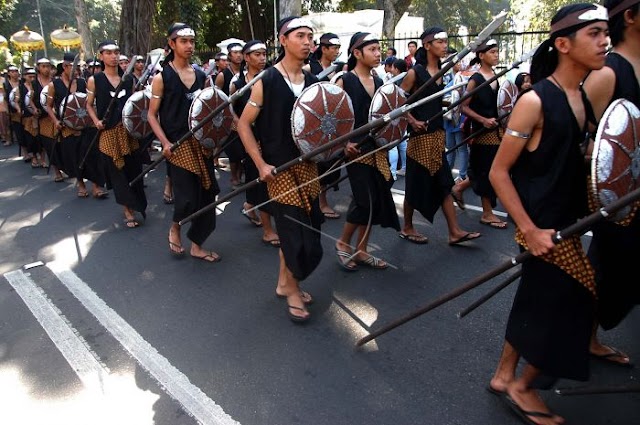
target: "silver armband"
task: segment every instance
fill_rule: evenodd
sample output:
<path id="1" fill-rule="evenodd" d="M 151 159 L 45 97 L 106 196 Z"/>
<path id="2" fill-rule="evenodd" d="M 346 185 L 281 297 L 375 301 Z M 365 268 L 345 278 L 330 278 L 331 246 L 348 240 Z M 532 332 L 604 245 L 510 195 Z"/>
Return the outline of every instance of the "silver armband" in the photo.
<path id="1" fill-rule="evenodd" d="M 256 108 L 261 109 L 262 107 L 262 106 L 258 104 L 254 101 L 252 100 L 248 100 L 247 103 L 248 104 Z"/>
<path id="2" fill-rule="evenodd" d="M 161 95 L 157 95 L 152 93 L 151 96 L 152 98 L 157 99 L 162 99 L 163 96 Z"/>
<path id="3" fill-rule="evenodd" d="M 95 93 L 87 88 L 86 91 L 88 94 L 93 94 L 91 95 L 95 94 Z"/>
<path id="4" fill-rule="evenodd" d="M 531 138 L 531 134 L 524 133 L 508 128 L 505 130 L 505 134 L 513 136 L 518 138 L 527 140 Z"/>

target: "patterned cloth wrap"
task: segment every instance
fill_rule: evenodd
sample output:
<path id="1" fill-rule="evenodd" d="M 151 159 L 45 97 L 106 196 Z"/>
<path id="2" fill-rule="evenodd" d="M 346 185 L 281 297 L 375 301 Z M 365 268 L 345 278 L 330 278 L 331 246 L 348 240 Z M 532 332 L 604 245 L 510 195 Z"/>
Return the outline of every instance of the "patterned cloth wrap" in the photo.
<path id="1" fill-rule="evenodd" d="M 267 188 L 270 199 L 279 203 L 298 207 L 305 210 L 309 214 L 312 208 L 312 202 L 320 195 L 320 183 L 318 177 L 317 164 L 306 160 L 305 162 L 299 163 L 284 171 L 277 173 L 274 180 L 267 182 Z"/>
<path id="2" fill-rule="evenodd" d="M 361 163 L 375 168 L 379 170 L 384 177 L 386 181 L 390 181 L 392 177 L 391 176 L 390 168 L 387 157 L 388 156 L 387 151 L 383 150 L 378 150 L 373 153 L 369 153 L 362 155 L 363 156 L 352 161 L 355 163 Z"/>
<path id="3" fill-rule="evenodd" d="M 46 116 L 40 117 L 39 121 L 39 125 L 40 133 L 43 136 L 51 139 L 55 138 L 55 130 L 53 122 L 48 115 Z"/>
<path id="4" fill-rule="evenodd" d="M 38 126 L 38 122 L 37 117 L 31 116 L 29 117 L 23 117 L 22 119 L 22 123 L 24 130 L 33 136 L 37 136 L 39 131 Z"/>
<path id="5" fill-rule="evenodd" d="M 587 289 L 595 299 L 597 298 L 595 276 L 595 272 L 584 251 L 579 234 L 562 240 L 556 245 L 552 251 L 540 257 L 544 261 L 556 266 L 575 279 Z M 524 236 L 519 228 L 516 228 L 515 239 L 517 243 L 528 250 Z"/>
<path id="6" fill-rule="evenodd" d="M 17 112 L 10 112 L 10 120 L 13 122 L 20 123 L 21 121 L 21 115 Z"/>
<path id="7" fill-rule="evenodd" d="M 102 130 L 100 134 L 99 145 L 99 150 L 113 160 L 114 164 L 118 169 L 122 169 L 124 166 L 124 157 L 131 154 L 136 151 L 139 147 L 138 141 L 129 135 L 121 122 L 114 127 L 115 128 Z"/>
<path id="8" fill-rule="evenodd" d="M 407 156 L 417 162 L 430 172 L 431 177 L 438 172 L 442 166 L 442 155 L 445 149 L 445 131 L 440 129 L 430 133 L 410 137 L 407 149 Z"/>
<path id="9" fill-rule="evenodd" d="M 500 126 L 498 129 L 485 132 L 477 136 L 473 140 L 473 144 L 484 145 L 500 145 L 504 131 Z"/>
<path id="10" fill-rule="evenodd" d="M 213 150 L 203 147 L 193 136 L 180 145 L 172 154 L 169 161 L 172 164 L 199 176 L 203 187 L 206 191 L 211 187 L 212 181 L 206 165 L 204 161 L 205 157 L 210 158 L 213 154 Z"/>

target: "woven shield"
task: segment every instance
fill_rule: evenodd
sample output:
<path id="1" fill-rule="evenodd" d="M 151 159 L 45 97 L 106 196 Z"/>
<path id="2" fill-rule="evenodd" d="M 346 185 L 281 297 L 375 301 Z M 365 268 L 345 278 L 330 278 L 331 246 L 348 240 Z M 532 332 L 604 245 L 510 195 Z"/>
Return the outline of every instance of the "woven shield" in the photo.
<path id="1" fill-rule="evenodd" d="M 87 111 L 86 107 L 87 93 L 77 92 L 67 96 L 66 101 L 66 107 L 64 99 L 60 106 L 59 112 L 65 126 L 74 130 L 81 130 L 92 125 L 92 121 Z"/>
<path id="2" fill-rule="evenodd" d="M 231 131 L 233 120 L 230 104 L 212 119 L 205 123 L 201 128 L 194 132 L 194 136 L 199 142 L 203 146 L 210 149 L 214 149 L 224 143 Z M 192 131 L 197 126 L 214 110 L 221 105 L 225 103 L 229 103 L 227 95 L 216 87 L 209 87 L 200 91 L 194 98 L 191 104 L 189 112 L 189 127 Z"/>
<path id="3" fill-rule="evenodd" d="M 306 88 L 295 101 L 291 115 L 291 125 L 293 139 L 302 154 L 307 154 L 321 147 L 335 139 L 352 131 L 354 127 L 355 118 L 351 100 L 345 91 L 335 84 L 328 82 L 318 82 Z M 327 161 L 335 157 L 337 153 L 343 150 L 345 143 L 337 145 L 311 158 L 315 162 Z"/>
<path id="4" fill-rule="evenodd" d="M 396 84 L 383 84 L 373 95 L 369 111 L 369 122 L 383 117 L 392 111 L 399 108 L 406 102 L 406 98 Z M 408 124 L 407 120 L 403 115 L 392 120 L 385 122 L 383 126 L 372 131 L 371 135 L 374 139 L 377 146 L 382 147 L 400 140 L 405 135 Z"/>
<path id="5" fill-rule="evenodd" d="M 140 139 L 145 137 L 152 133 L 152 130 L 148 122 L 148 112 L 151 95 L 150 91 L 146 89 L 134 93 L 128 98 L 123 108 L 122 115 L 122 119 L 123 125 L 129 134 L 136 139 Z"/>
<path id="6" fill-rule="evenodd" d="M 640 148 L 638 134 L 640 127 L 640 110 L 631 102 L 625 99 L 617 99 L 607 108 L 600 122 L 596 136 L 592 155 L 591 170 L 592 191 L 600 207 L 605 207 L 640 186 Z M 635 205 L 630 205 L 618 211 L 612 218 L 615 221 L 621 221 L 633 211 Z"/>
<path id="7" fill-rule="evenodd" d="M 518 91 L 517 87 L 514 83 L 507 79 L 499 86 L 497 100 L 498 115 L 501 116 L 511 113 L 518 95 Z M 502 127 L 505 128 L 509 119 L 503 119 L 501 122 Z"/>

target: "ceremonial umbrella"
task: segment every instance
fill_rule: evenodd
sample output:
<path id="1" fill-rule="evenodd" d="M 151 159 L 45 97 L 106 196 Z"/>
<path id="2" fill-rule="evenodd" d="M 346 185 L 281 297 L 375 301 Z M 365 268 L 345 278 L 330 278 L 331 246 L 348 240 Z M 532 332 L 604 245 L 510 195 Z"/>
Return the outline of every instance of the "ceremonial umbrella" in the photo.
<path id="1" fill-rule="evenodd" d="M 82 38 L 80 34 L 64 25 L 62 29 L 55 30 L 50 34 L 51 44 L 55 47 L 62 49 L 67 52 L 71 49 L 79 48 L 82 44 Z"/>
<path id="2" fill-rule="evenodd" d="M 43 37 L 39 34 L 35 32 L 29 30 L 26 25 L 22 30 L 15 33 L 10 37 L 10 41 L 17 50 L 22 51 L 32 51 L 45 49 L 44 48 L 45 45 Z"/>
<path id="3" fill-rule="evenodd" d="M 1 35 L 0 36 L 0 48 L 4 48 L 8 47 L 8 42 L 6 38 Z"/>

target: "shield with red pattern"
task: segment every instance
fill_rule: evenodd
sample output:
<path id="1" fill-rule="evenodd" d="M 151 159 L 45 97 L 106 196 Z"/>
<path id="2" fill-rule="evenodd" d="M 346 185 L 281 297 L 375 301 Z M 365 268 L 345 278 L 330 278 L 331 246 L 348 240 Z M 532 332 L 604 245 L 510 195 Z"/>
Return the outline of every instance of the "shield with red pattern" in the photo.
<path id="1" fill-rule="evenodd" d="M 339 137 L 353 131 L 355 119 L 351 100 L 345 91 L 335 84 L 328 82 L 318 82 L 306 88 L 295 101 L 291 115 L 291 126 L 293 139 L 302 154 L 307 154 L 321 147 Z M 332 159 L 344 148 L 344 144 L 339 144 L 311 158 L 315 162 L 320 162 Z"/>
<path id="2" fill-rule="evenodd" d="M 631 102 L 625 99 L 618 99 L 609 105 L 600 122 L 596 136 L 592 155 L 591 170 L 591 188 L 600 207 L 605 207 L 632 191 L 640 186 L 640 142 L 637 134 L 640 129 L 640 110 Z M 615 221 L 621 221 L 628 217 L 636 208 L 638 204 L 632 204 L 620 210 L 611 218 Z"/>
<path id="3" fill-rule="evenodd" d="M 150 89 L 145 89 L 134 93 L 128 98 L 123 108 L 122 115 L 122 121 L 125 128 L 131 136 L 137 139 L 140 139 L 145 137 L 152 133 L 152 130 L 148 122 L 148 115 L 149 105 L 151 98 L 151 93 Z"/>
<path id="4" fill-rule="evenodd" d="M 233 121 L 233 116 L 228 96 L 219 88 L 212 86 L 195 93 L 189 112 L 189 129 L 192 130 L 202 122 L 206 122 L 203 126 L 194 132 L 194 136 L 203 147 L 213 149 L 223 144 L 226 140 L 231 132 Z M 209 116 L 214 110 L 225 103 L 228 106 L 209 120 Z"/>
<path id="5" fill-rule="evenodd" d="M 59 110 L 59 114 L 62 118 L 63 123 L 67 127 L 78 131 L 83 129 L 92 125 L 92 121 L 86 109 L 87 101 L 87 93 L 75 92 L 67 96 L 65 105 L 65 99 L 61 104 Z"/>
<path id="6" fill-rule="evenodd" d="M 373 95 L 369 111 L 369 122 L 386 116 L 392 111 L 401 107 L 406 102 L 406 98 L 401 89 L 394 83 L 382 85 Z M 377 146 L 382 147 L 398 141 L 405 135 L 408 125 L 407 118 L 403 115 L 391 120 L 386 120 L 383 126 L 372 131 L 371 135 L 374 139 Z"/>

